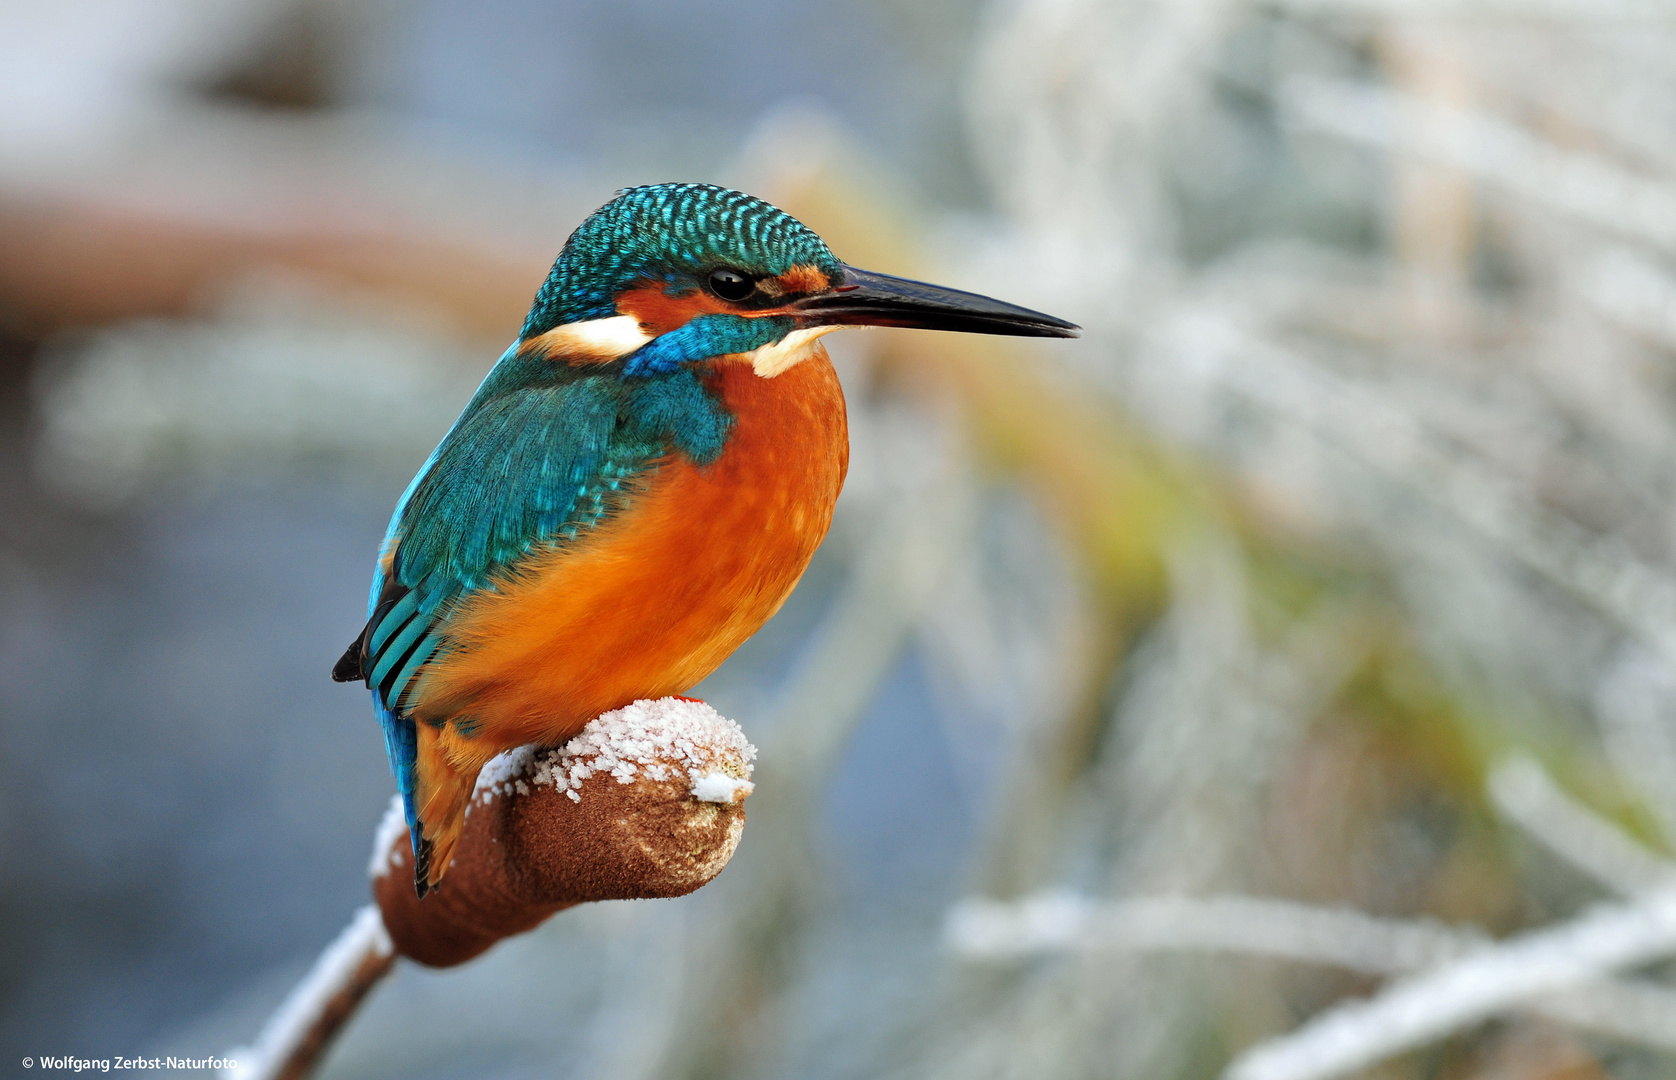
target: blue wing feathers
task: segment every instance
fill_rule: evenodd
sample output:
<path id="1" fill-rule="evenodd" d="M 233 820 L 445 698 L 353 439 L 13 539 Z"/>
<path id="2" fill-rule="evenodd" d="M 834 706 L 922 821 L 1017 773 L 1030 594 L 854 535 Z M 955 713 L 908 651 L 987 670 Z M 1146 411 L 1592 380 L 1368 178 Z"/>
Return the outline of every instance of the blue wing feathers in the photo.
<path id="1" fill-rule="evenodd" d="M 388 642 L 386 646 L 376 653 L 377 659 L 371 675 L 371 683 L 383 687 L 386 679 L 410 653 L 429 626 L 425 621 L 416 617 L 408 621 L 403 630 Z"/>
<path id="2" fill-rule="evenodd" d="M 381 651 L 391 635 L 401 629 L 417 614 L 420 594 L 409 589 L 392 608 L 381 617 L 368 642 L 369 651 L 376 654 Z"/>
<path id="3" fill-rule="evenodd" d="M 360 668 L 367 679 L 411 828 L 417 829 L 413 802 L 417 746 L 414 691 L 425 663 L 448 648 L 448 617 L 463 599 L 517 573 L 519 561 L 536 549 L 568 543 L 617 512 L 633 495 L 637 482 L 675 451 L 704 466 L 719 457 L 734 422 L 724 405 L 690 368 L 646 380 L 625 381 L 612 372 L 524 359 L 509 349 L 402 497 L 386 538 L 390 574 L 375 574 Z"/>
<path id="4" fill-rule="evenodd" d="M 415 676 L 419 668 L 430 659 L 441 646 L 445 635 L 439 631 L 432 631 L 413 650 L 396 675 L 392 685 L 401 688 L 394 703 L 398 709 L 406 709 L 410 704 L 408 700 L 415 685 Z"/>
<path id="5" fill-rule="evenodd" d="M 417 731 L 413 720 L 400 716 L 385 707 L 379 690 L 373 689 L 372 694 L 373 705 L 384 735 L 388 758 L 402 798 L 405 816 L 410 829 L 410 837 L 416 858 L 419 850 L 420 835 L 414 801 L 416 783 Z"/>

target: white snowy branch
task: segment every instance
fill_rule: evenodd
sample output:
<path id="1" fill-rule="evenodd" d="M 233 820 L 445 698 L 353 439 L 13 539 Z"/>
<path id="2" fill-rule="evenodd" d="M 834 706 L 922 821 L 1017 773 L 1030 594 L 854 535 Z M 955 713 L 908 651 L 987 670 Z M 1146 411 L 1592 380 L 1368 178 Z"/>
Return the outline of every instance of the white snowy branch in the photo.
<path id="1" fill-rule="evenodd" d="M 1297 126 L 1368 145 L 1403 151 L 1462 170 L 1530 202 L 1636 241 L 1676 247 L 1676 186 L 1629 172 L 1596 155 L 1563 149 L 1515 125 L 1487 114 L 1428 102 L 1367 83 L 1299 75 L 1284 82 L 1280 97 L 1287 116 Z"/>
<path id="2" fill-rule="evenodd" d="M 949 912 L 944 939 L 956 953 L 975 959 L 1002 960 L 1061 950 L 1160 951 L 1196 950 L 1250 954 L 1323 964 L 1374 974 L 1397 974 L 1416 970 L 1481 949 L 1489 939 L 1475 930 L 1456 930 L 1428 920 L 1383 919 L 1348 908 L 1329 908 L 1281 900 L 1236 895 L 1148 897 L 1101 902 L 1069 894 L 1044 894 L 1012 904 L 969 898 Z"/>
<path id="3" fill-rule="evenodd" d="M 1676 1048 L 1676 992 L 1644 984 L 1606 982 L 1603 975 L 1676 954 L 1676 867 L 1652 854 L 1611 823 L 1566 795 L 1532 759 L 1515 757 L 1492 772 L 1489 792 L 1502 811 L 1550 849 L 1614 890 L 1636 897 L 1628 904 L 1596 908 L 1556 927 L 1530 932 L 1390 986 L 1371 999 L 1342 1005 L 1317 1016 L 1294 1032 L 1251 1048 L 1228 1069 L 1227 1080 L 1313 1080 L 1340 1075 L 1467 1027 L 1510 1008 L 1528 1005 L 1577 1025 L 1667 1049 Z"/>
<path id="4" fill-rule="evenodd" d="M 1648 650 L 1626 643 L 1598 682 L 1594 699 L 1594 712 L 1607 755 L 1620 774 L 1631 783 L 1661 824 L 1665 842 L 1676 842 L 1676 669 Z"/>
<path id="5" fill-rule="evenodd" d="M 1321 1013 L 1290 1034 L 1257 1045 L 1238 1057 L 1225 1074 L 1226 1080 L 1327 1080 L 1420 1046 L 1501 1013 L 1623 969 L 1676 954 L 1676 888 L 1666 888 L 1628 904 L 1603 905 L 1557 927 L 1523 934 L 1441 967 L 1395 982 L 1372 998 L 1348 1003 Z"/>
<path id="6" fill-rule="evenodd" d="M 1676 578 L 1665 568 L 1638 560 L 1613 540 L 1600 537 L 1540 505 L 1497 470 L 1446 440 L 1419 416 L 1371 387 L 1329 370 L 1294 351 L 1266 339 L 1226 312 L 1207 307 L 1185 309 L 1155 341 L 1160 356 L 1169 356 L 1169 379 L 1196 382 L 1199 395 L 1207 389 L 1241 399 L 1319 440 L 1324 449 L 1341 453 L 1461 522 L 1496 550 L 1529 567 L 1631 632 L 1670 663 L 1676 664 Z"/>
<path id="7" fill-rule="evenodd" d="M 1658 857 L 1614 825 L 1568 796 L 1532 758 L 1520 757 L 1504 762 L 1491 772 L 1488 791 L 1499 809 L 1549 849 L 1608 888 L 1627 897 L 1676 883 L 1676 865 Z"/>
<path id="8" fill-rule="evenodd" d="M 1588 980 L 1565 993 L 1535 1002 L 1536 1011 L 1580 1028 L 1646 1046 L 1676 1052 L 1676 990 L 1640 980 Z"/>
<path id="9" fill-rule="evenodd" d="M 1377 16 L 1392 18 L 1538 19 L 1599 24 L 1621 22 L 1669 22 L 1673 16 L 1670 7 L 1659 0 L 1280 0 L 1275 6 L 1294 14 Z"/>
<path id="10" fill-rule="evenodd" d="M 309 972 L 271 1016 L 252 1045 L 232 1050 L 228 1055 L 237 1065 L 229 1074 L 235 1080 L 276 1080 L 293 1072 L 293 1063 L 316 1036 L 322 1020 L 332 1011 L 332 1000 L 357 991 L 357 983 L 369 979 L 375 983 L 394 960 L 393 946 L 376 905 L 369 904 L 361 908 L 350 923 L 322 953 Z"/>
<path id="11" fill-rule="evenodd" d="M 1527 1008 L 1586 1029 L 1663 1049 L 1676 1049 L 1676 991 L 1650 984 L 1605 979 L 1611 972 L 1676 953 L 1676 887 L 1651 893 L 1636 903 L 1598 908 L 1569 923 L 1497 943 L 1476 929 L 1453 928 L 1429 920 L 1385 919 L 1347 909 L 1244 896 L 1135 898 L 1106 902 L 1064 893 L 1045 894 L 1012 904 L 969 898 L 950 911 L 944 938 L 954 953 L 976 960 L 1012 960 L 1053 952 L 1190 951 L 1228 952 L 1334 966 L 1369 974 L 1410 975 L 1374 997 L 1329 1010 L 1292 1033 L 1253 1047 L 1229 1068 L 1228 1080 L 1313 1080 L 1340 1075 L 1512 1009 Z"/>
<path id="12" fill-rule="evenodd" d="M 1378 918 L 1356 910 L 1237 895 L 1148 897 L 1103 902 L 1067 893 L 1042 894 L 1013 904 L 970 898 L 950 911 L 944 933 L 950 950 L 968 958 L 1003 962 L 1053 952 L 1208 951 L 1270 957 L 1401 978 L 1373 997 L 1330 1009 L 1291 1033 L 1251 1048 L 1230 1067 L 1227 1080 L 1324 1080 L 1379 1061 L 1509 1010 L 1527 1008 L 1583 1028 L 1663 1049 L 1676 1049 L 1676 991 L 1647 983 L 1609 980 L 1613 972 L 1676 954 L 1676 868 L 1640 846 L 1610 822 L 1570 798 L 1531 759 L 1516 758 L 1494 770 L 1489 787 L 1498 806 L 1535 838 L 1609 887 L 1635 897 L 1630 903 L 1595 908 L 1564 924 L 1497 942 L 1476 929 L 1449 927 L 1431 920 Z"/>
<path id="13" fill-rule="evenodd" d="M 1613 246 L 1582 260 L 1569 277 L 1569 285 L 1590 308 L 1609 320 L 1668 348 L 1676 346 L 1676 280 L 1656 262 L 1624 246 Z"/>

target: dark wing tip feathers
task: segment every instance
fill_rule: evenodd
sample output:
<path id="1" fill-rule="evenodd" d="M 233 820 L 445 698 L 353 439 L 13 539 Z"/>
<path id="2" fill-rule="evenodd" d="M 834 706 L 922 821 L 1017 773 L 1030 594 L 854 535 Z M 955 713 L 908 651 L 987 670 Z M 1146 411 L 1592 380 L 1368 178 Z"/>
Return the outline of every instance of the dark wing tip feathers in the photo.
<path id="1" fill-rule="evenodd" d="M 365 681 L 366 675 L 363 662 L 366 633 L 364 629 L 350 644 L 344 653 L 336 662 L 332 670 L 332 680 L 340 683 Z"/>
<path id="2" fill-rule="evenodd" d="M 397 576 L 398 572 L 394 565 L 385 583 L 373 615 L 332 668 L 332 679 L 337 682 L 368 682 L 375 666 L 371 652 L 375 634 L 385 619 L 404 596 L 412 590 L 401 584 Z M 390 698 L 390 686 L 385 686 L 386 698 Z"/>

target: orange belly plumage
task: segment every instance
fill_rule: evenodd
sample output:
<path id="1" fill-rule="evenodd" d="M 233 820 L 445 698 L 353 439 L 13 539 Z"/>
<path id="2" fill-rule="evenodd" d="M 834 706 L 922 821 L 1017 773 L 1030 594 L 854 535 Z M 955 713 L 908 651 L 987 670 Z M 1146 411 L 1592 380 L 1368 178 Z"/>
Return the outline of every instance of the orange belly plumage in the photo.
<path id="1" fill-rule="evenodd" d="M 499 751 L 528 743 L 555 744 L 570 738 L 593 717 L 636 700 L 681 693 L 708 675 L 782 606 L 826 534 L 847 467 L 848 439 L 843 396 L 826 353 L 821 351 L 771 380 L 757 376 L 748 363 L 718 361 L 712 375 L 736 423 L 721 458 L 704 468 L 682 458 L 660 466 L 626 509 L 575 544 L 533 556 L 513 579 L 470 599 L 450 618 L 451 653 L 428 666 L 418 689 L 415 719 L 432 727 L 452 767 L 471 774 Z"/>

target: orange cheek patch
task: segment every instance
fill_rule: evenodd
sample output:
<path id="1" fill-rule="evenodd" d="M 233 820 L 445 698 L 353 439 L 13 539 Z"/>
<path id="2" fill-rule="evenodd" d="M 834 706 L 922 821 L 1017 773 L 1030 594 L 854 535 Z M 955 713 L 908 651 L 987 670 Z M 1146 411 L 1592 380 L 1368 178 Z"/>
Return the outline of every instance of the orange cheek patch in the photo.
<path id="1" fill-rule="evenodd" d="M 823 292 L 830 288 L 831 282 L 826 273 L 812 265 L 803 264 L 794 266 L 785 273 L 777 276 L 786 294 L 803 294 Z"/>
<path id="2" fill-rule="evenodd" d="M 616 302 L 617 312 L 634 318 L 649 333 L 656 336 L 678 329 L 695 317 L 706 314 L 731 314 L 746 317 L 761 317 L 783 313 L 783 306 L 751 310 L 739 308 L 697 287 L 680 295 L 668 295 L 661 284 L 648 282 L 621 293 Z M 777 282 L 785 295 L 797 295 L 821 292 L 830 288 L 830 280 L 824 272 L 812 265 L 798 265 L 767 282 Z"/>
<path id="3" fill-rule="evenodd" d="M 680 295 L 667 295 L 662 286 L 652 283 L 625 291 L 618 297 L 616 307 L 620 313 L 634 318 L 651 334 L 660 335 L 677 329 L 698 315 L 713 313 L 737 313 L 730 305 L 700 289 L 695 289 Z"/>

